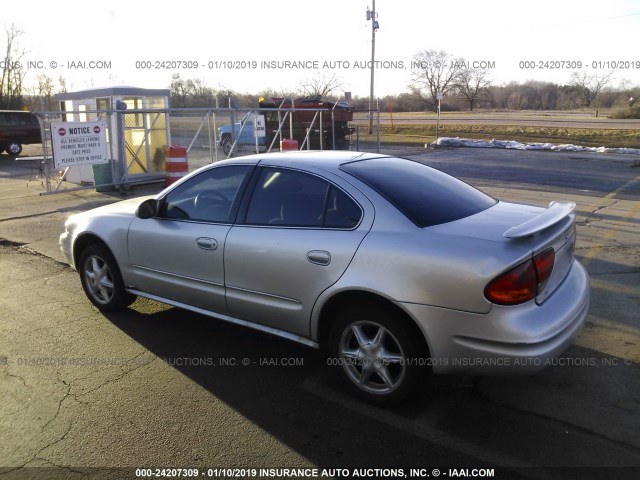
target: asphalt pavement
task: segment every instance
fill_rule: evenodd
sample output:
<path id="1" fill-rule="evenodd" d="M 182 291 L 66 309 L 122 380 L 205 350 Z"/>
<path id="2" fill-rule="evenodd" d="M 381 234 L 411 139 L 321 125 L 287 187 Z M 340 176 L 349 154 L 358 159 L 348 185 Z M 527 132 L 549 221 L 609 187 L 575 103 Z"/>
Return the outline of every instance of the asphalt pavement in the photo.
<path id="1" fill-rule="evenodd" d="M 592 285 L 592 303 L 585 328 L 569 351 L 537 376 L 515 377 L 432 377 L 408 404 L 386 410 L 363 404 L 343 392 L 330 375 L 320 352 L 287 341 L 142 299 L 123 313 L 104 315 L 92 306 L 82 292 L 77 273 L 64 264 L 57 242 L 67 215 L 125 198 L 159 191 L 159 186 L 134 187 L 131 191 L 102 193 L 86 190 L 42 196 L 43 187 L 33 166 L 0 155 L 0 433 L 0 479 L 45 478 L 150 478 L 135 469 L 165 467 L 199 470 L 197 478 L 259 478 L 260 469 L 321 469 L 347 469 L 324 477 L 354 476 L 354 469 L 361 469 L 367 478 L 389 478 L 400 470 L 406 477 L 467 476 L 492 476 L 496 478 L 639 478 L 640 464 L 640 318 L 636 312 L 640 297 L 640 168 L 633 167 L 633 156 L 459 149 L 435 150 L 392 148 L 388 152 L 402 153 L 461 177 L 500 199 L 545 205 L 552 200 L 574 200 L 578 205 L 578 242 L 575 255 L 588 267 Z"/>

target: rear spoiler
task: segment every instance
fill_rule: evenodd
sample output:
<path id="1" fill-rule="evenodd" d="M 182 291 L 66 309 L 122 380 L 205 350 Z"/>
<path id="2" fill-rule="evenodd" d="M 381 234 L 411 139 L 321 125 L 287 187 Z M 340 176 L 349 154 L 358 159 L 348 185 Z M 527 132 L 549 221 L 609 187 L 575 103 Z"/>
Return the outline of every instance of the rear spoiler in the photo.
<path id="1" fill-rule="evenodd" d="M 575 209 L 576 205 L 574 202 L 551 202 L 548 209 L 537 216 L 526 222 L 510 228 L 504 232 L 503 236 L 507 238 L 522 238 L 533 235 L 561 221 Z"/>

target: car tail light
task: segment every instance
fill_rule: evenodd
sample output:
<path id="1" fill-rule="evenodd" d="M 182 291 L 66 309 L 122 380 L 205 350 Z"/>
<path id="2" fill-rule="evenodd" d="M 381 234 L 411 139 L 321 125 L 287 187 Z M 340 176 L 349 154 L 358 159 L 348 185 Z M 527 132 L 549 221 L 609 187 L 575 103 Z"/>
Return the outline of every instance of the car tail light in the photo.
<path id="1" fill-rule="evenodd" d="M 502 274 L 489 283 L 485 290 L 485 297 L 490 301 L 497 304 L 506 305 L 514 305 L 526 302 L 536 297 L 544 288 L 551 275 L 553 269 L 555 258 L 555 254 L 552 248 L 549 248 L 527 261 Z"/>
<path id="2" fill-rule="evenodd" d="M 546 285 L 550 277 L 553 270 L 555 259 L 555 253 L 552 248 L 548 248 L 533 258 L 534 263 L 537 275 L 537 294 L 541 293 Z"/>

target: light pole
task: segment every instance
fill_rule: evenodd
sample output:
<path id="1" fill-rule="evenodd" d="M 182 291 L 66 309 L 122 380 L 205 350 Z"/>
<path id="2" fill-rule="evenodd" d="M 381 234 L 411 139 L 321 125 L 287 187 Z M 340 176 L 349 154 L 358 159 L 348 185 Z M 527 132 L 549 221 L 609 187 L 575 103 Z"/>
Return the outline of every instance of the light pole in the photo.
<path id="1" fill-rule="evenodd" d="M 377 20 L 377 13 L 375 7 L 375 0 L 372 0 L 372 10 L 367 9 L 366 15 L 367 21 L 372 20 L 372 42 L 371 65 L 370 95 L 369 102 L 369 134 L 370 136 L 373 132 L 374 85 L 375 57 L 375 38 L 376 32 L 379 27 L 379 24 Z"/>

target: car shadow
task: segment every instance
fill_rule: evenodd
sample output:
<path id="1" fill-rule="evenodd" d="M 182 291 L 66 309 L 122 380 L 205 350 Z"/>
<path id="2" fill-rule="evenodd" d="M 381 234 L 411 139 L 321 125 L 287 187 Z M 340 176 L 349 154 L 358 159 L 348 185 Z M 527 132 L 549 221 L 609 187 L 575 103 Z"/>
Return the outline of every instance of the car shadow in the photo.
<path id="1" fill-rule="evenodd" d="M 568 427 L 564 418 L 575 410 L 576 397 L 589 384 L 590 400 L 577 417 L 601 413 L 601 402 L 593 392 L 615 372 L 602 368 L 552 366 L 535 376 L 511 377 L 429 376 L 418 391 L 404 404 L 384 409 L 361 402 L 345 391 L 327 368 L 325 356 L 320 351 L 270 335 L 140 298 L 129 310 L 106 316 L 114 325 L 161 360 L 190 379 L 292 450 L 322 468 L 384 467 L 407 468 L 433 468 L 434 464 L 456 468 L 497 467 L 500 460 L 525 462 L 530 465 L 612 465 L 633 460 L 634 454 L 608 441 L 603 434 L 580 427 Z M 563 356 L 568 357 L 605 357 L 597 352 L 574 346 Z M 528 472 L 509 471 L 509 478 L 527 477 Z M 566 478 L 582 478 L 584 470 L 576 469 Z M 575 453 L 570 459 L 562 453 L 570 450 Z M 580 379 L 577 384 L 571 380 L 578 374 Z M 545 399 L 542 404 L 531 399 Z"/>
<path id="2" fill-rule="evenodd" d="M 156 356 L 277 439 L 315 464 L 327 468 L 345 468 L 378 466 L 416 468 L 433 466 L 433 454 L 428 452 L 436 452 L 441 465 L 483 465 L 487 463 L 435 443 L 424 437 L 413 435 L 393 424 L 396 415 L 409 423 L 442 399 L 433 392 L 442 390 L 472 392 L 473 385 L 466 380 L 438 379 L 439 385 L 427 384 L 407 402 L 395 407 L 383 409 L 363 403 L 349 395 L 327 369 L 325 356 L 318 350 L 264 333 L 213 319 L 176 308 L 165 308 L 142 298 L 124 312 L 107 314 L 107 318 L 122 331 Z M 371 420 L 380 414 L 389 420 L 381 422 Z"/>

